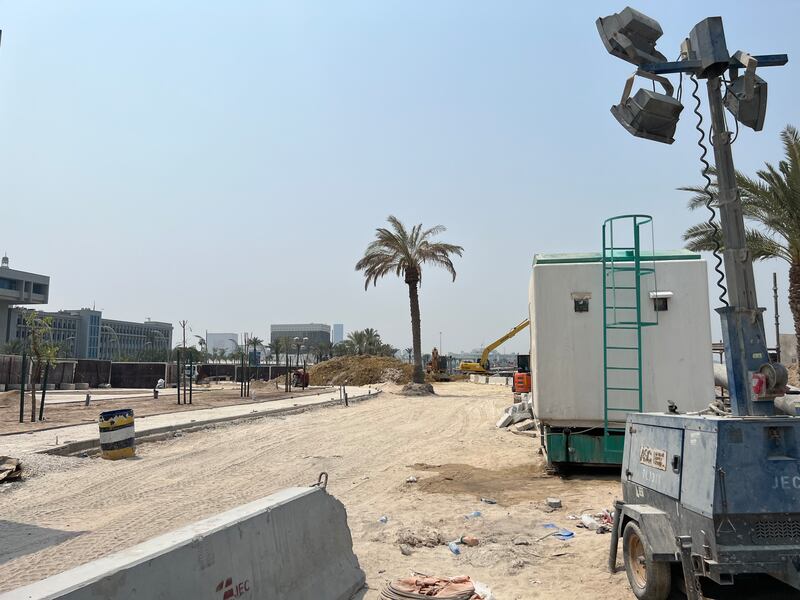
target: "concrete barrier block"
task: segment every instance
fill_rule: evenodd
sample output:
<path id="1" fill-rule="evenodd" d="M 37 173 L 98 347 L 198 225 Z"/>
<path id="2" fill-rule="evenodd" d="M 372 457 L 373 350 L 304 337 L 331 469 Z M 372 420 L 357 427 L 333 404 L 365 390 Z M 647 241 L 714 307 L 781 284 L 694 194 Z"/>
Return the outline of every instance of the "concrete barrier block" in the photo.
<path id="1" fill-rule="evenodd" d="M 533 418 L 532 412 L 528 411 L 522 412 L 517 412 L 510 415 L 512 423 L 518 423 Z"/>
<path id="2" fill-rule="evenodd" d="M 497 421 L 496 426 L 498 428 L 503 428 L 507 427 L 513 423 L 514 414 L 503 414 L 503 416 Z"/>
<path id="3" fill-rule="evenodd" d="M 75 390 L 76 388 L 76 384 L 72 383 L 60 383 L 62 384 L 58 384 L 58 389 L 63 390 Z"/>
<path id="4" fill-rule="evenodd" d="M 74 384 L 75 386 L 74 390 L 88 390 L 89 388 L 89 383 L 83 383 L 79 382 Z"/>
<path id="5" fill-rule="evenodd" d="M 121 552 L 96 560 L 30 585 L 0 595 L 0 600 L 107 600 L 150 600 L 158 598 L 213 600 L 236 598 L 283 598 L 295 600 L 349 600 L 365 583 L 365 577 L 354 554 L 344 506 L 321 487 L 308 488 L 290 488 L 158 537 Z"/>

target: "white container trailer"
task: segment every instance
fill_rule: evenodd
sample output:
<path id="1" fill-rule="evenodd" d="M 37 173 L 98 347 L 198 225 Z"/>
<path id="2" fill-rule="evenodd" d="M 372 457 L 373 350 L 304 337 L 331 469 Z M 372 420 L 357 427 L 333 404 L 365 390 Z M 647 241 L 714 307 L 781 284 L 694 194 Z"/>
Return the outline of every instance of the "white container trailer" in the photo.
<path id="1" fill-rule="evenodd" d="M 558 447 L 547 449 L 550 462 L 615 463 L 617 459 L 607 460 L 609 441 L 601 439 L 577 440 L 574 435 L 587 433 L 601 436 L 610 428 L 623 428 L 628 411 L 623 408 L 641 406 L 642 412 L 666 412 L 671 401 L 681 413 L 701 410 L 714 400 L 714 388 L 706 262 L 696 253 L 678 251 L 649 253 L 640 259 L 655 271 L 654 276 L 640 278 L 638 322 L 658 323 L 638 328 L 610 325 L 634 321 L 635 292 L 632 275 L 625 280 L 624 261 L 617 261 L 619 290 L 605 290 L 608 299 L 607 324 L 603 319 L 603 262 L 600 253 L 537 255 L 534 259 L 529 291 L 532 385 L 534 413 L 540 425 L 543 443 Z"/>

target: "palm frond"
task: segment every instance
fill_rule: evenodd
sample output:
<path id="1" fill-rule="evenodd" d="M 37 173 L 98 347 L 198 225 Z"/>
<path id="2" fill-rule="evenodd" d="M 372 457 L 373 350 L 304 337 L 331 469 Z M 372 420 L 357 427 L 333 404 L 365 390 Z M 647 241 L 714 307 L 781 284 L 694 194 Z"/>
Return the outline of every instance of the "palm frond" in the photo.
<path id="1" fill-rule="evenodd" d="M 424 230 L 421 223 L 414 225 L 409 229 L 395 216 L 391 215 L 386 218 L 389 226 L 376 228 L 375 237 L 368 245 L 363 256 L 355 265 L 356 270 L 364 273 L 366 290 L 370 284 L 376 285 L 378 280 L 390 273 L 420 283 L 422 278 L 422 268 L 425 263 L 444 268 L 455 280 L 456 272 L 451 256 L 463 256 L 463 247 L 452 244 L 432 241 L 432 238 L 446 231 L 445 226 L 437 225 Z"/>

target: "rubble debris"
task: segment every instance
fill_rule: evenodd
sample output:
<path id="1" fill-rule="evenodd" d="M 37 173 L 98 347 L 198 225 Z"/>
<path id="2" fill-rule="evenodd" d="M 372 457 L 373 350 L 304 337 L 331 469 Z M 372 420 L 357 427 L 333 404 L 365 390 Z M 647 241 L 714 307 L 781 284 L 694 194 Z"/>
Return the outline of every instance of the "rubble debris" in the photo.
<path id="1" fill-rule="evenodd" d="M 490 498 L 482 497 L 480 500 L 485 503 L 487 504 L 491 504 L 492 505 L 497 504 L 497 500 Z"/>
<path id="2" fill-rule="evenodd" d="M 423 547 L 433 548 L 447 543 L 446 538 L 437 530 L 430 528 L 423 528 L 417 531 L 406 528 L 398 532 L 397 543 L 401 545 L 405 545 L 412 548 Z"/>
<path id="3" fill-rule="evenodd" d="M 512 540 L 513 545 L 520 546 L 527 546 L 531 544 L 531 540 L 529 538 L 522 536 L 517 536 Z"/>
<path id="4" fill-rule="evenodd" d="M 468 575 L 449 578 L 425 577 L 415 577 L 400 579 L 388 583 L 381 592 L 380 600 L 399 600 L 411 598 L 438 598 L 442 600 L 488 600 L 489 595 L 478 595 L 475 586 Z"/>
<path id="5" fill-rule="evenodd" d="M 555 509 L 562 508 L 562 503 L 560 499 L 559 498 L 551 497 L 547 497 L 546 502 L 547 506 Z"/>
<path id="6" fill-rule="evenodd" d="M 535 420 L 527 420 L 516 424 L 513 429 L 518 432 L 522 432 L 531 430 L 535 429 L 536 425 Z"/>
<path id="7" fill-rule="evenodd" d="M 502 415 L 496 424 L 497 428 L 505 428 L 514 424 L 529 420 L 533 420 L 532 401 L 527 400 L 521 402 L 515 403 L 505 408 Z"/>
<path id="8" fill-rule="evenodd" d="M 405 556 L 410 556 L 413 552 L 412 548 L 409 545 L 405 544 L 400 544 L 399 547 L 401 554 Z"/>
<path id="9" fill-rule="evenodd" d="M 582 514 L 579 518 L 572 514 L 569 518 L 578 518 L 580 521 L 577 526 L 593 531 L 599 534 L 607 533 L 610 532 L 613 524 L 613 518 L 608 511 L 602 511 L 594 515 Z"/>
<path id="10" fill-rule="evenodd" d="M 417 483 L 418 480 L 416 476 L 409 476 L 405 481 L 405 483 L 410 484 Z"/>
<path id="11" fill-rule="evenodd" d="M 479 540 L 477 537 L 465 535 L 459 539 L 458 543 L 464 545 L 471 547 L 479 546 Z"/>
<path id="12" fill-rule="evenodd" d="M 399 394 L 407 396 L 419 396 L 436 395 L 433 386 L 429 383 L 408 383 L 400 390 Z"/>
<path id="13" fill-rule="evenodd" d="M 20 480 L 22 475 L 22 465 L 19 459 L 6 456 L 0 456 L 0 482 L 11 482 Z"/>
<path id="14" fill-rule="evenodd" d="M 540 541 L 550 536 L 553 536 L 562 541 L 565 541 L 573 538 L 575 534 L 571 531 L 561 527 L 553 523 L 546 523 L 542 526 L 547 529 L 552 529 L 552 531 L 538 539 L 537 541 Z"/>

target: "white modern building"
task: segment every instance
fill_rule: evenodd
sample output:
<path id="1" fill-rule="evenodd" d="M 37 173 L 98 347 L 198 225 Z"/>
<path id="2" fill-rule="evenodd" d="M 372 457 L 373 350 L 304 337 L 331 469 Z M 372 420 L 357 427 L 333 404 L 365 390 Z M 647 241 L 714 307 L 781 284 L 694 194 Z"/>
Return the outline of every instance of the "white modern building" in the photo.
<path id="1" fill-rule="evenodd" d="M 344 325 L 340 323 L 334 323 L 332 331 L 332 343 L 335 344 L 342 342 L 344 339 Z"/>
<path id="2" fill-rule="evenodd" d="M 207 351 L 212 354 L 217 350 L 222 349 L 227 353 L 236 352 L 239 338 L 238 333 L 217 333 L 207 332 Z"/>

